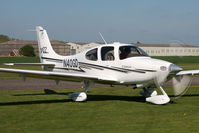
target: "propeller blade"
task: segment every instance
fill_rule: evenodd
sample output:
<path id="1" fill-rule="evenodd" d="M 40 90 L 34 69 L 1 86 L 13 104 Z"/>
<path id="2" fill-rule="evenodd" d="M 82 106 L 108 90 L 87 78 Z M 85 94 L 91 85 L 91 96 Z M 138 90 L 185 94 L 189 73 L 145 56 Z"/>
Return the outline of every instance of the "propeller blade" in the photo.
<path id="1" fill-rule="evenodd" d="M 189 87 L 191 83 L 191 78 L 187 76 L 176 76 L 172 78 L 173 83 L 174 95 L 174 96 L 179 97 L 180 97 L 185 94 Z"/>

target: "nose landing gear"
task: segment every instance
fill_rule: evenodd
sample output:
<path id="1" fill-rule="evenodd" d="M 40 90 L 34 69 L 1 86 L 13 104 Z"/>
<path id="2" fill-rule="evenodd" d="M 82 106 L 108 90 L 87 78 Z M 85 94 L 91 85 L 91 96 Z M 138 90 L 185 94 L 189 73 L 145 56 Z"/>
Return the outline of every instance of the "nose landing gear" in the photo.
<path id="1" fill-rule="evenodd" d="M 144 86 L 143 90 L 140 91 L 140 94 L 145 97 L 147 98 L 148 97 L 152 97 L 157 95 L 157 91 L 152 88 L 145 88 Z"/>
<path id="2" fill-rule="evenodd" d="M 165 104 L 169 102 L 170 100 L 170 99 L 164 90 L 161 86 L 157 86 L 163 94 L 164 95 L 157 95 L 157 91 L 152 88 L 142 88 L 144 89 L 140 91 L 140 94 L 144 96 L 146 98 L 146 102 L 147 102 L 160 105 L 161 104 Z"/>

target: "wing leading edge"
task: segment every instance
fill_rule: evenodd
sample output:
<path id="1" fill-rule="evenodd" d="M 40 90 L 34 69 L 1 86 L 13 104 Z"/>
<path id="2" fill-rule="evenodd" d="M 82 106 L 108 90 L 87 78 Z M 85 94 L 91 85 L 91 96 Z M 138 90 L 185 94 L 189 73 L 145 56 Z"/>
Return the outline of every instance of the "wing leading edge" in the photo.
<path id="1" fill-rule="evenodd" d="M 111 77 L 104 78 L 104 77 L 102 78 L 95 76 L 88 75 L 84 74 L 68 73 L 55 72 L 49 71 L 44 71 L 30 70 L 16 69 L 0 68 L 0 72 L 14 73 L 19 74 L 26 77 L 26 76 L 29 77 L 45 79 L 61 80 L 68 81 L 75 81 L 79 82 L 77 81 L 89 80 L 93 80 L 97 82 L 103 82 L 111 83 L 118 82 L 114 79 L 109 78 Z"/>
<path id="2" fill-rule="evenodd" d="M 181 71 L 176 74 L 177 76 L 184 75 L 199 75 L 199 70 L 183 70 L 185 71 Z"/>
<path id="3" fill-rule="evenodd" d="M 21 65 L 25 65 L 38 66 L 55 66 L 55 64 L 49 63 L 5 63 L 3 64 L 8 66 Z"/>

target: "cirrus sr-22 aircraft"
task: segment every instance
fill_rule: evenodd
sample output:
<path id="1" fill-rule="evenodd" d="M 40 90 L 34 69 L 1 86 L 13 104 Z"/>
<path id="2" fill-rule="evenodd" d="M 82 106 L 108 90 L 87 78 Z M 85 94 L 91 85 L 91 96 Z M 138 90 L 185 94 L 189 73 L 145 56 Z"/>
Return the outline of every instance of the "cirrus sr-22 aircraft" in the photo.
<path id="1" fill-rule="evenodd" d="M 174 88 L 182 89 L 188 85 L 189 83 L 185 75 L 192 75 L 199 74 L 199 70 L 188 70 L 184 71 L 178 66 L 172 63 L 158 59 L 154 59 L 150 57 L 140 48 L 134 45 L 130 44 L 112 43 L 114 44 L 106 44 L 95 47 L 92 48 L 72 56 L 62 56 L 55 53 L 52 47 L 47 34 L 46 30 L 41 27 L 42 26 L 37 26 L 36 29 L 38 41 L 39 54 L 41 63 L 8 63 L 5 65 L 38 65 L 42 66 L 43 71 L 33 70 L 12 69 L 6 68 L 0 68 L 0 72 L 16 73 L 21 75 L 24 77 L 42 78 L 47 79 L 52 79 L 58 81 L 62 80 L 65 81 L 83 81 L 85 86 L 85 92 L 74 92 L 68 96 L 74 101 L 85 101 L 87 98 L 87 93 L 89 88 L 91 88 L 94 83 L 97 83 L 113 85 L 120 85 L 133 86 L 133 88 L 141 88 L 140 94 L 146 98 L 146 102 L 149 102 L 155 104 L 164 104 L 169 103 L 170 99 L 167 94 L 162 87 L 162 84 L 172 78 L 174 83 Z M 158 96 L 157 91 L 153 88 L 158 88 L 162 94 Z"/>

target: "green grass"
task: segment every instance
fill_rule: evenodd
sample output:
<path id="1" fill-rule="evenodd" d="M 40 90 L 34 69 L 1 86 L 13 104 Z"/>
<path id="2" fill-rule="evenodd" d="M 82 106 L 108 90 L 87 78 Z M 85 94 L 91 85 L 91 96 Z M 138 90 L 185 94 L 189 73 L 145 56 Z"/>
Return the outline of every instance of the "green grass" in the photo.
<path id="1" fill-rule="evenodd" d="M 139 95 L 139 90 L 133 90 L 130 88 L 125 87 L 103 88 L 98 88 L 90 89 L 87 102 L 80 103 L 72 102 L 67 96 L 68 93 L 76 91 L 83 91 L 79 89 L 70 89 L 66 90 L 60 89 L 56 90 L 53 94 L 45 93 L 43 89 L 31 90 L 4 90 L 1 87 L 0 94 L 0 133 L 10 133 L 14 132 L 25 133 L 47 133 L 51 132 L 62 133 L 119 133 L 143 133 L 147 132 L 170 133 L 195 133 L 199 131 L 199 86 L 191 87 L 184 97 L 177 99 L 171 97 L 173 102 L 166 105 L 159 106 L 146 103 L 144 98 Z M 36 62 L 38 58 L 12 58 L 11 60 L 8 58 L 0 59 L 1 62 L 31 62 L 29 61 Z M 199 65 L 199 62 L 191 63 L 185 61 L 177 64 L 186 69 L 197 69 Z M 17 75 L 11 75 L 4 73 L 0 74 L 0 79 L 17 78 Z M 18 66 L 13 68 L 32 69 L 41 69 L 39 68 L 23 66 Z M 172 88 L 165 88 L 168 94 L 172 95 Z M 189 60 L 193 59 L 191 56 Z"/>
<path id="2" fill-rule="evenodd" d="M 199 63 L 199 56 L 153 56 L 152 58 L 160 59 L 165 60 L 171 62 L 175 64 L 186 64 L 189 63 L 187 64 L 192 63 Z"/>
<path id="3" fill-rule="evenodd" d="M 41 67 L 39 66 L 21 66 L 23 65 L 17 66 L 6 66 L 2 64 L 5 63 L 36 63 L 40 62 L 39 57 L 0 57 L 0 68 L 14 68 L 21 69 L 36 70 L 41 70 Z M 21 78 L 18 74 L 4 73 L 0 73 L 0 79 L 17 79 Z"/>
<path id="4" fill-rule="evenodd" d="M 178 65 L 184 69 L 184 70 L 199 69 L 199 56 L 155 56 L 151 58 L 154 58 L 164 60 L 171 62 Z"/>
<path id="5" fill-rule="evenodd" d="M 12 68 L 16 69 L 20 69 L 35 70 L 42 70 L 41 67 L 42 66 L 25 66 L 21 65 L 17 66 L 10 66 L 0 65 L 0 68 L 7 68 L 14 69 Z M 3 79 L 17 79 L 22 78 L 17 74 L 7 73 L 2 72 L 0 73 L 0 77 L 1 81 Z"/>
<path id="6" fill-rule="evenodd" d="M 199 131 L 198 123 L 199 125 L 199 86 L 190 88 L 184 97 L 177 99 L 172 98 L 173 102 L 166 105 L 153 105 L 145 102 L 143 98 L 138 94 L 140 90 L 133 90 L 130 88 L 125 87 L 101 88 L 90 89 L 88 96 L 88 101 L 83 103 L 73 102 L 66 96 L 69 92 L 82 91 L 78 89 L 73 89 L 65 90 L 59 89 L 53 94 L 44 93 L 42 89 L 40 90 L 0 90 L 0 132 L 5 133 L 15 132 L 26 133 L 47 133 L 51 132 L 62 133 L 125 133 L 143 133 L 147 132 L 170 133 L 195 133 Z M 171 88 L 166 88 L 166 91 L 172 95 Z"/>
<path id="7" fill-rule="evenodd" d="M 7 63 L 35 63 L 40 62 L 39 57 L 0 57 L 0 64 Z"/>

